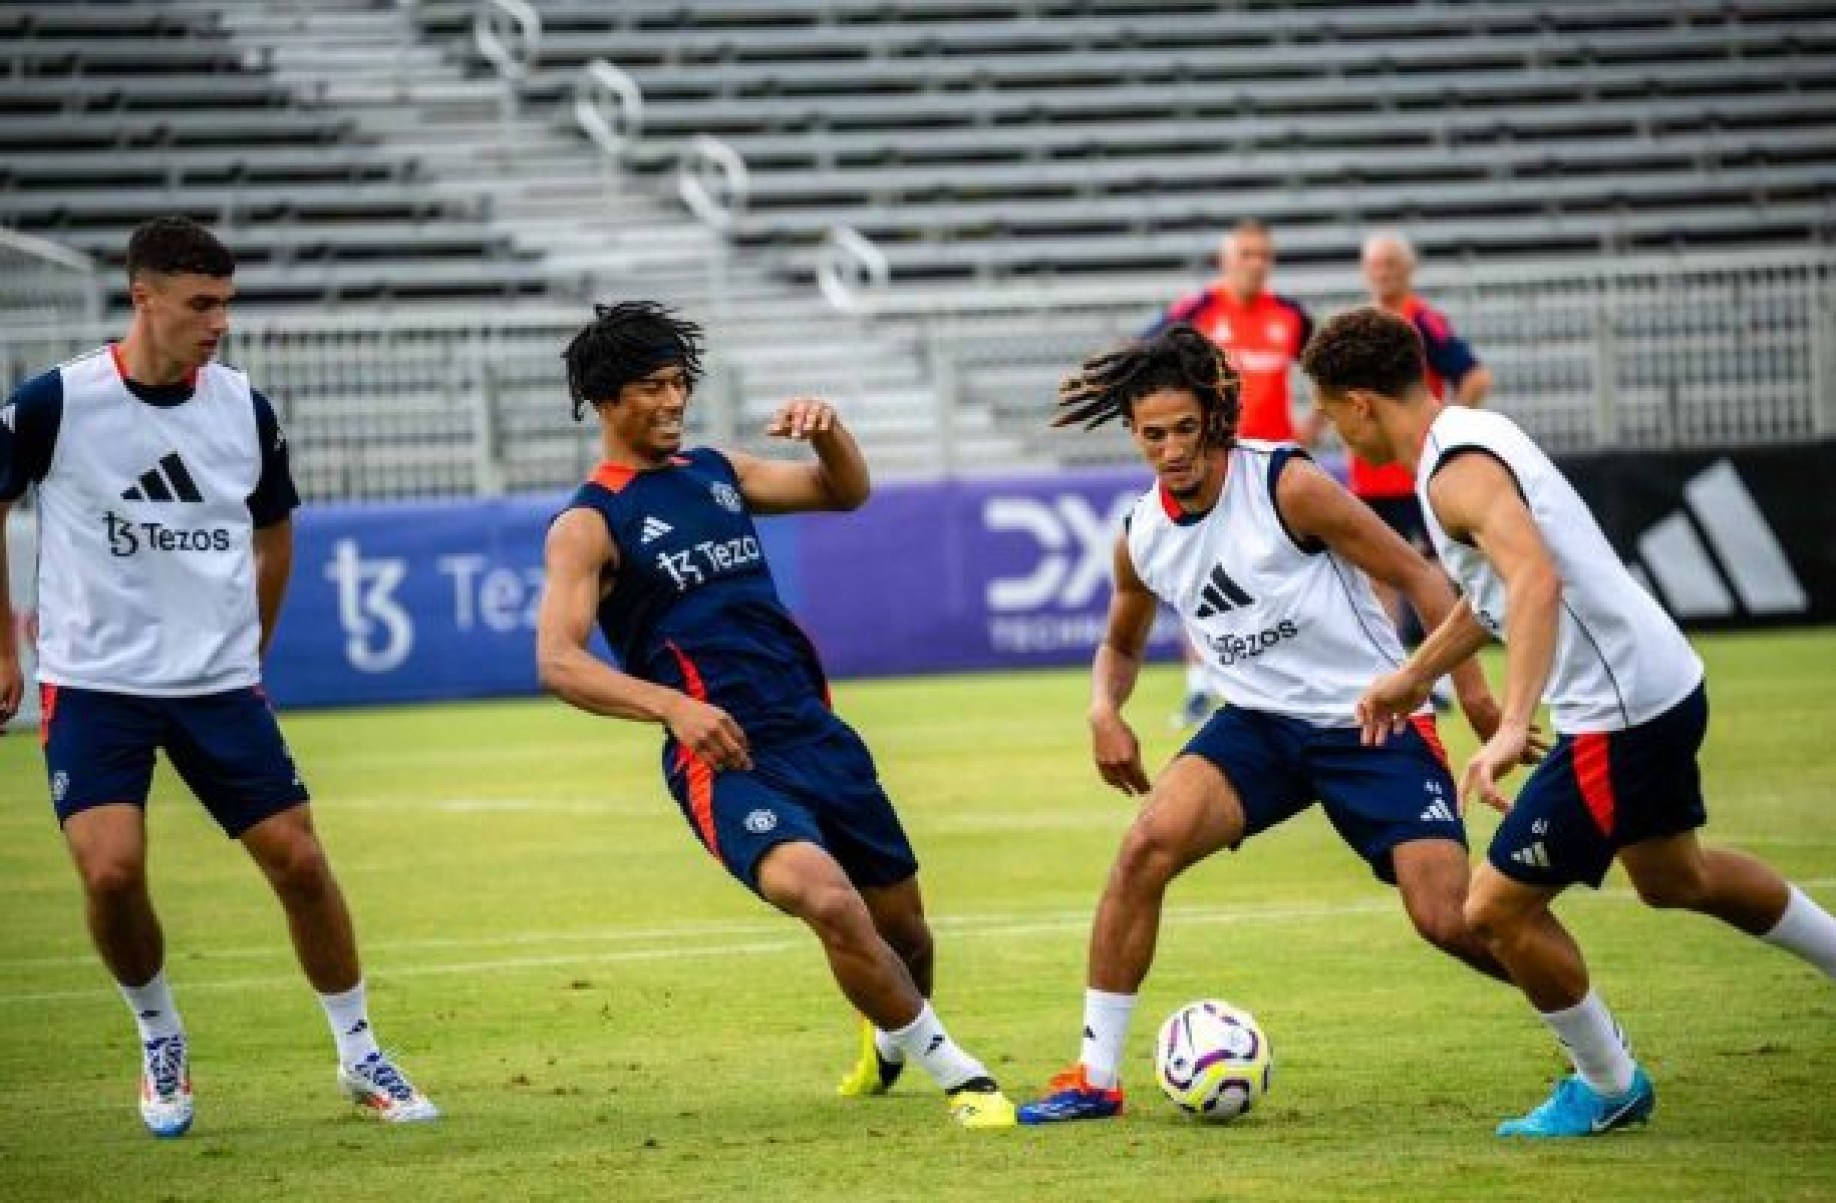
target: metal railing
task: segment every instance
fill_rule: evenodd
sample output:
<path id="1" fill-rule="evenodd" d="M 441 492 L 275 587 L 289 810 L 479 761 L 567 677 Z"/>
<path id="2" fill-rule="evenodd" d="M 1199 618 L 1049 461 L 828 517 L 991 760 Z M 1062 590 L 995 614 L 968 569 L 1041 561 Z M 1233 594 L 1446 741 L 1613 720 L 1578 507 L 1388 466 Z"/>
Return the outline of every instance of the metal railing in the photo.
<path id="1" fill-rule="evenodd" d="M 1514 416 L 1554 452 L 1777 443 L 1836 437 L 1836 256 L 1826 254 L 1489 274 L 1445 270 L 1423 279 L 1423 293 L 1444 310 L 1498 377 L 1490 404 Z M 530 306 L 504 311 L 239 319 L 224 353 L 276 401 L 287 424 L 302 490 L 314 498 L 429 497 L 562 488 L 581 477 L 598 453 L 593 433 L 568 420 L 559 351 L 586 315 L 577 310 Z M 950 473 L 1125 460 L 1132 452 L 1116 432 L 1082 436 L 1046 429 L 1057 380 L 1077 359 L 1140 330 L 1158 308 L 1139 297 L 1118 302 L 1093 295 L 1058 305 L 838 320 L 804 315 L 710 321 L 710 373 L 692 413 L 696 436 L 748 442 L 770 404 L 795 391 L 834 395 L 881 473 Z M 0 327 L 0 379 L 8 386 L 120 331 L 85 322 L 55 321 Z M 1362 299 L 1344 280 L 1336 287 L 1287 288 L 1320 317 Z"/>
<path id="2" fill-rule="evenodd" d="M 95 322 L 103 313 L 104 293 L 95 262 L 85 254 L 41 238 L 0 227 L 0 325 L 53 324 L 66 321 Z"/>

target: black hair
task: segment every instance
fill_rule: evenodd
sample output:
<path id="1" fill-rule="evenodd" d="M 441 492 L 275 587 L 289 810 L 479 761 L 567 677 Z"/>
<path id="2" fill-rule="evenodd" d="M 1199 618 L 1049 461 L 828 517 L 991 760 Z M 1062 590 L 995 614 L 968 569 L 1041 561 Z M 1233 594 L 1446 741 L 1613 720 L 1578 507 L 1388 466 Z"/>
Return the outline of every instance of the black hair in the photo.
<path id="1" fill-rule="evenodd" d="M 235 270 L 235 260 L 223 243 L 204 226 L 185 216 L 166 216 L 147 221 L 133 230 L 127 246 L 126 271 L 130 283 L 145 273 L 170 274 L 196 274 L 216 278 L 230 278 Z"/>
<path id="2" fill-rule="evenodd" d="M 1053 427 L 1082 423 L 1087 431 L 1113 419 L 1131 420 L 1135 401 L 1163 389 L 1180 389 L 1194 394 L 1205 417 L 1206 441 L 1210 446 L 1226 446 L 1235 436 L 1239 415 L 1240 379 L 1218 346 L 1189 324 L 1177 323 L 1152 336 L 1085 360 L 1078 370 L 1061 381 Z"/>
<path id="3" fill-rule="evenodd" d="M 1333 316 L 1312 335 L 1301 355 L 1301 368 L 1317 388 L 1339 396 L 1353 389 L 1367 390 L 1392 398 L 1402 398 L 1426 379 L 1426 359 L 1421 337 L 1412 322 L 1376 307 L 1363 307 Z"/>
<path id="4" fill-rule="evenodd" d="M 667 365 L 681 364 L 691 389 L 702 377 L 701 355 L 704 338 L 700 325 L 676 315 L 675 311 L 657 302 L 635 301 L 594 306 L 595 319 L 576 334 L 563 351 L 575 421 L 582 420 L 587 406 L 616 400 L 623 387 Z"/>

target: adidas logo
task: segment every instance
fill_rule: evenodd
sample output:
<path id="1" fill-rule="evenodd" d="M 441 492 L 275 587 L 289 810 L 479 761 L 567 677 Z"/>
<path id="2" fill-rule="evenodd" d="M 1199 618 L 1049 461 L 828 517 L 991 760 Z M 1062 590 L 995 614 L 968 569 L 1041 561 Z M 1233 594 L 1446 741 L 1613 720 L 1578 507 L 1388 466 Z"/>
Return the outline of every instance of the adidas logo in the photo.
<path id="1" fill-rule="evenodd" d="M 1420 821 L 1431 822 L 1455 822 L 1455 816 L 1450 806 L 1443 800 L 1437 799 L 1429 804 L 1419 816 Z"/>
<path id="2" fill-rule="evenodd" d="M 1201 603 L 1194 616 L 1200 619 L 1209 618 L 1252 603 L 1253 599 L 1224 572 L 1223 566 L 1219 564 L 1214 567 L 1201 593 Z"/>
<path id="3" fill-rule="evenodd" d="M 359 1019 L 356 1024 L 346 1030 L 346 1035 L 356 1035 L 368 1031 L 370 1026 L 367 1019 Z"/>
<path id="4" fill-rule="evenodd" d="M 1683 488 L 1685 507 L 1658 522 L 1638 538 L 1633 571 L 1647 590 L 1660 598 L 1673 616 L 1683 619 L 1728 617 L 1743 611 L 1753 615 L 1802 613 L 1809 608 L 1808 597 L 1766 519 L 1731 462 L 1724 459 L 1692 478 Z"/>
<path id="5" fill-rule="evenodd" d="M 934 1035 L 928 1043 L 926 1050 L 926 1055 L 934 1054 L 945 1042 L 945 1037 L 940 1034 Z"/>
<path id="6" fill-rule="evenodd" d="M 674 529 L 670 525 L 654 517 L 646 516 L 641 529 L 640 545 L 646 545 L 663 536 L 670 533 Z"/>
<path id="7" fill-rule="evenodd" d="M 1550 863 L 1544 843 L 1539 841 L 1510 853 L 1510 859 L 1517 863 L 1536 868 L 1550 868 Z"/>
<path id="8" fill-rule="evenodd" d="M 200 503 L 203 498 L 180 457 L 174 452 L 159 460 L 158 465 L 139 476 L 137 485 L 124 491 L 121 496 L 124 500 L 137 501 Z"/>

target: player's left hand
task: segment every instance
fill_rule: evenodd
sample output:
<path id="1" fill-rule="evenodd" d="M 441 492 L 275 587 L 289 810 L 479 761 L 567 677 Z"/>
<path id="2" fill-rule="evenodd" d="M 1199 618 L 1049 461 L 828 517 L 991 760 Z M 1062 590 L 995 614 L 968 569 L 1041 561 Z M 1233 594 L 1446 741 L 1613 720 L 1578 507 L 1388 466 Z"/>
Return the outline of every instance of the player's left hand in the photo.
<path id="1" fill-rule="evenodd" d="M 1527 728 L 1502 728 L 1495 732 L 1469 761 L 1462 776 L 1459 793 L 1463 812 L 1476 799 L 1503 813 L 1510 809 L 1510 803 L 1499 790 L 1499 782 L 1520 764 L 1525 763 L 1531 747 L 1531 729 Z"/>
<path id="2" fill-rule="evenodd" d="M 1482 743 L 1489 740 L 1496 734 L 1502 721 L 1502 708 L 1494 696 L 1487 691 L 1458 697 L 1458 703 L 1470 726 Z M 1541 762 L 1551 743 L 1539 726 L 1532 724 L 1528 730 L 1525 750 L 1521 763 L 1530 765 Z"/>
<path id="3" fill-rule="evenodd" d="M 1419 683 L 1407 671 L 1397 671 L 1380 678 L 1370 686 L 1357 703 L 1354 712 L 1361 730 L 1361 742 L 1367 746 L 1383 744 L 1392 733 L 1400 733 L 1428 699 L 1432 683 Z"/>
<path id="4" fill-rule="evenodd" d="M 765 432 L 770 437 L 799 441 L 804 441 L 835 429 L 839 421 L 835 409 L 829 402 L 813 397 L 796 397 L 782 405 L 766 425 Z"/>

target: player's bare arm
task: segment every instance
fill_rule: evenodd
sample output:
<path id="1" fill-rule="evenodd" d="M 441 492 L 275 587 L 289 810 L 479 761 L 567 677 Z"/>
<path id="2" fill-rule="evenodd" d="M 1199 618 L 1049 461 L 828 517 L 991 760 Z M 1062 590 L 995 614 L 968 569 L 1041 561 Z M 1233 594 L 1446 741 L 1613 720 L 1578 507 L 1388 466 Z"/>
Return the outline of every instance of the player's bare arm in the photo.
<path id="1" fill-rule="evenodd" d="M 264 655 L 272 639 L 290 579 L 294 547 L 292 520 L 286 517 L 253 531 L 251 543 L 255 574 L 260 633 L 259 650 Z"/>
<path id="2" fill-rule="evenodd" d="M 1090 719 L 1095 763 L 1102 780 L 1129 796 L 1147 793 L 1150 787 L 1137 738 L 1120 712 L 1136 686 L 1159 601 L 1136 574 L 1124 537 L 1117 540 L 1114 555 L 1114 585 L 1105 634 L 1094 657 Z"/>
<path id="3" fill-rule="evenodd" d="M 817 398 L 797 397 L 782 405 L 766 425 L 767 436 L 795 442 L 807 441 L 817 456 L 814 464 L 776 461 L 739 453 L 729 454 L 744 498 L 755 512 L 765 514 L 823 510 L 843 511 L 856 509 L 866 501 L 871 491 L 870 473 L 860 448 L 830 403 Z"/>
<path id="4" fill-rule="evenodd" d="M 1470 408 L 1480 407 L 1491 390 L 1493 383 L 1493 375 L 1489 368 L 1481 364 L 1474 367 L 1461 377 L 1455 388 L 1454 402 Z"/>
<path id="5" fill-rule="evenodd" d="M 15 619 L 10 600 L 9 568 L 5 551 L 5 531 L 11 507 L 11 502 L 0 502 L 0 725 L 9 721 L 17 711 L 23 698 L 23 677 L 15 639 Z"/>
<path id="6" fill-rule="evenodd" d="M 1562 579 L 1514 477 L 1502 464 L 1488 455 L 1471 453 L 1444 462 L 1429 484 L 1430 503 L 1450 536 L 1473 543 L 1484 554 L 1506 586 L 1506 686 L 1503 714 L 1499 727 L 1469 763 L 1461 782 L 1462 799 L 1478 797 L 1501 811 L 1509 808 L 1496 783 L 1516 766 L 1534 757 L 1533 725 L 1536 709 L 1552 670 L 1559 630 Z"/>
<path id="7" fill-rule="evenodd" d="M 1372 578 L 1401 592 L 1430 627 L 1437 627 L 1461 607 L 1446 576 L 1368 508 L 1309 461 L 1291 460 L 1277 481 L 1276 502 L 1283 521 L 1297 536 L 1315 538 Z M 1481 740 L 1489 738 L 1496 730 L 1501 712 L 1477 661 L 1471 658 L 1481 642 L 1441 669 L 1451 676 L 1459 705 Z M 1422 688 L 1422 695 L 1403 715 L 1413 714 L 1425 700 L 1436 673 Z"/>
<path id="8" fill-rule="evenodd" d="M 676 691 L 623 673 L 592 654 L 588 646 L 596 612 L 607 590 L 606 581 L 617 565 L 617 550 L 600 516 L 590 510 L 576 509 L 565 513 L 552 525 L 545 544 L 545 583 L 538 613 L 537 640 L 538 674 L 543 687 L 577 708 L 599 715 L 663 724 L 681 744 L 716 770 L 751 768 L 751 761 L 745 733 L 725 711 Z"/>

